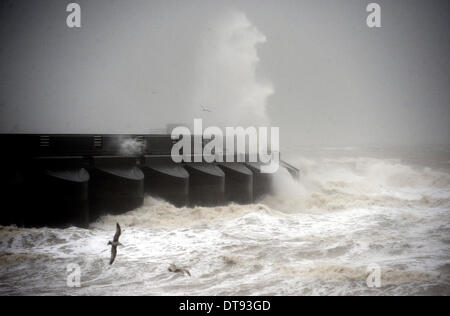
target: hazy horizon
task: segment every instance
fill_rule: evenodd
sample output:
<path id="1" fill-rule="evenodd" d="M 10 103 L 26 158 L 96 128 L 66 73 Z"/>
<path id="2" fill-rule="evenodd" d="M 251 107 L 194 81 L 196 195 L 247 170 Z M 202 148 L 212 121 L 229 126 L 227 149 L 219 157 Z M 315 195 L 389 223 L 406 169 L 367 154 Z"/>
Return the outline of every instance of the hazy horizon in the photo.
<path id="1" fill-rule="evenodd" d="M 366 7 L 371 1 L 250 1 L 131 1 L 123 2 L 103 0 L 99 1 L 80 1 L 82 25 L 81 29 L 69 29 L 66 25 L 66 1 L 5 1 L 0 4 L 0 61 L 0 133 L 148 133 L 172 123 L 192 124 L 193 118 L 203 118 L 207 124 L 235 126 L 266 125 L 279 126 L 282 140 L 293 145 L 321 144 L 338 146 L 371 144 L 400 145 L 437 144 L 450 145 L 449 50 L 448 35 L 449 1 L 380 1 L 382 28 L 367 28 L 366 23 Z M 211 109 L 210 113 L 201 112 L 201 104 Z"/>

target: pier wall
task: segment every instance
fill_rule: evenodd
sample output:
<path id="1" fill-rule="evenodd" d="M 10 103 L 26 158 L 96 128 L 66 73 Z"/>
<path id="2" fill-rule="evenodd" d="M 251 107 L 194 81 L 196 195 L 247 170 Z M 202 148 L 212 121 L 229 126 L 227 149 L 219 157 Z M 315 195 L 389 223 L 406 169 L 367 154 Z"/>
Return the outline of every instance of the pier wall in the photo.
<path id="1" fill-rule="evenodd" d="M 1 195 L 6 207 L 0 212 L 0 224 L 13 224 L 29 226 L 56 226 L 75 225 L 85 227 L 93 220 L 104 214 L 117 214 L 134 209 L 142 205 L 145 195 L 149 194 L 166 200 L 179 207 L 188 206 L 213 206 L 231 203 L 249 204 L 271 192 L 273 175 L 261 173 L 260 163 L 241 163 L 173 162 L 170 155 L 174 141 L 170 135 L 51 135 L 9 134 L 0 136 L 3 152 L 0 158 L 4 170 L 4 177 L 1 183 Z M 295 178 L 298 174 L 298 170 L 289 165 L 284 164 Z"/>

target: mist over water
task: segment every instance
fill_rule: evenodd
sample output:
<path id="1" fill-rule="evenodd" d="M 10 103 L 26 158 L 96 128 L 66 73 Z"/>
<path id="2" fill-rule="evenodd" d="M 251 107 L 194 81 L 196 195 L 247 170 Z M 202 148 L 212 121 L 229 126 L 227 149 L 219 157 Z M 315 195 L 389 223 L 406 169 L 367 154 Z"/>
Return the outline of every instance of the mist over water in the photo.
<path id="1" fill-rule="evenodd" d="M 273 1 L 153 1 L 133 0 L 129 3 L 105 0 L 81 1 L 83 26 L 80 30 L 66 28 L 64 21 L 67 16 L 66 3 L 57 0 L 39 1 L 17 0 L 0 9 L 1 75 L 6 79 L 0 86 L 0 133 L 88 133 L 92 134 L 149 133 L 173 123 L 190 124 L 195 116 L 204 118 L 209 125 L 233 124 L 242 126 L 260 124 L 269 116 L 271 125 L 281 127 L 281 137 L 296 145 L 342 146 L 372 144 L 449 144 L 450 127 L 449 86 L 448 66 L 450 61 L 447 42 L 449 11 L 447 2 L 440 0 L 411 0 L 409 4 L 393 1 L 383 2 L 383 28 L 371 29 L 366 26 L 366 3 L 354 1 L 343 3 L 330 0 L 293 2 L 289 0 Z M 214 112 L 202 113 L 200 104 L 210 108 Z"/>

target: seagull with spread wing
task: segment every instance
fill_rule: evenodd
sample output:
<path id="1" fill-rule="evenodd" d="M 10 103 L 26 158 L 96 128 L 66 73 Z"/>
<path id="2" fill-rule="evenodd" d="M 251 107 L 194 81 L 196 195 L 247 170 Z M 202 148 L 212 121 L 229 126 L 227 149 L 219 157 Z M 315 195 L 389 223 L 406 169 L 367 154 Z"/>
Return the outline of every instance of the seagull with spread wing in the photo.
<path id="1" fill-rule="evenodd" d="M 121 228 L 119 224 L 120 223 L 116 223 L 116 232 L 114 236 L 113 241 L 109 241 L 107 245 L 111 245 L 111 253 L 110 264 L 111 266 L 116 257 L 117 253 L 117 246 L 121 246 L 123 245 L 119 242 L 119 238 L 121 234 Z"/>
<path id="2" fill-rule="evenodd" d="M 201 104 L 202 111 L 207 112 L 212 112 L 210 109 L 202 105 Z"/>
<path id="3" fill-rule="evenodd" d="M 191 276 L 191 275 L 188 269 L 178 267 L 174 264 L 171 264 L 168 269 L 168 271 L 175 273 L 179 273 L 185 275 Z"/>

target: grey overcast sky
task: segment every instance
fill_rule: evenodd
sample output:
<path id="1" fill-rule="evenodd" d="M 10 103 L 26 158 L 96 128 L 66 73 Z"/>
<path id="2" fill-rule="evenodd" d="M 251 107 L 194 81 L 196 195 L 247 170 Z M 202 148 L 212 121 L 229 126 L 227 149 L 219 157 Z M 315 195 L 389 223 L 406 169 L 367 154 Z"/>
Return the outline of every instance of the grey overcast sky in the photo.
<path id="1" fill-rule="evenodd" d="M 279 126 L 282 138 L 294 144 L 343 145 L 378 144 L 450 144 L 449 51 L 449 1 L 422 0 L 375 1 L 381 5 L 381 28 L 368 28 L 366 24 L 366 5 L 372 1 L 300 0 L 153 1 L 119 0 L 74 1 L 81 5 L 81 29 L 69 29 L 66 25 L 66 5 L 72 1 L 29 1 L 16 0 L 0 2 L 0 133 L 148 133 L 169 123 L 192 123 L 193 117 L 204 118 L 206 123 L 232 126 L 269 124 Z M 201 105 L 208 107 L 212 112 L 201 112 Z"/>

